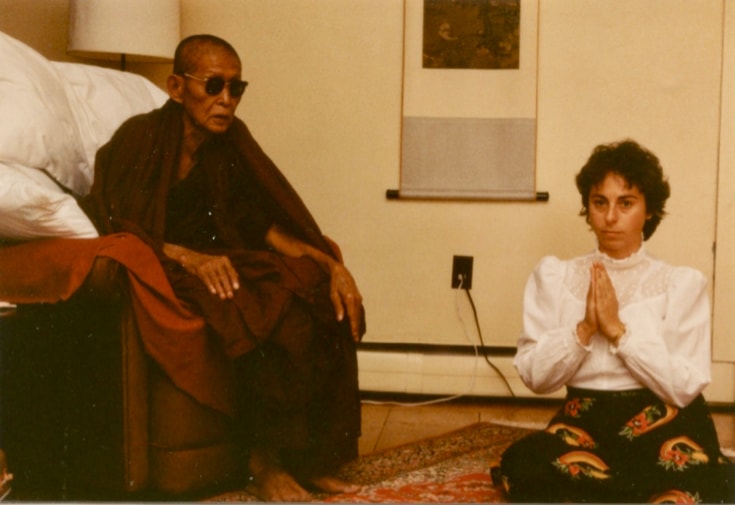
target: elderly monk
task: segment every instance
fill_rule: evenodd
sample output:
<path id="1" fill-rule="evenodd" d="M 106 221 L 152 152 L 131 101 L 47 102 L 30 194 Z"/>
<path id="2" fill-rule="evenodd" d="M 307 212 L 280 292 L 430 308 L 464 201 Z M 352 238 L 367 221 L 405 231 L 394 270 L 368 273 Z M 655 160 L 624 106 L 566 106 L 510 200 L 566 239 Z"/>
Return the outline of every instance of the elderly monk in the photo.
<path id="1" fill-rule="evenodd" d="M 126 121 L 97 155 L 93 189 L 82 205 L 102 233 L 131 232 L 145 240 L 158 255 L 177 298 L 206 321 L 211 343 L 230 359 L 237 386 L 236 431 L 244 449 L 251 492 L 265 501 L 304 501 L 310 499 L 309 489 L 336 493 L 356 491 L 356 487 L 335 477 L 336 467 L 357 456 L 357 439 L 360 433 L 360 408 L 357 384 L 356 344 L 364 332 L 362 298 L 335 245 L 324 237 L 299 197 L 252 137 L 245 124 L 234 115 L 248 83 L 241 79 L 241 58 L 228 42 L 207 34 L 185 38 L 176 49 L 173 72 L 166 81 L 170 99 L 162 108 Z"/>

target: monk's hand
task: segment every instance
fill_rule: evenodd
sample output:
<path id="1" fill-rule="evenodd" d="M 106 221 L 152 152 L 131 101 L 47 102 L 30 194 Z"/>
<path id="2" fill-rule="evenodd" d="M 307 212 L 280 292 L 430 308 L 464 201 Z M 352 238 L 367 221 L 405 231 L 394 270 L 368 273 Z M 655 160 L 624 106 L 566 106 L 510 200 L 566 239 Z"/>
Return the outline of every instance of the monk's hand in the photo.
<path id="1" fill-rule="evenodd" d="M 239 277 L 237 272 L 232 265 L 229 258 L 225 256 L 209 255 L 191 250 L 187 250 L 181 254 L 177 258 L 180 264 L 190 273 L 198 277 L 207 287 L 212 294 L 217 296 L 221 299 L 232 299 L 234 296 L 234 291 L 239 289 Z"/>
<path id="2" fill-rule="evenodd" d="M 330 297 L 334 307 L 338 321 L 342 321 L 346 314 L 350 321 L 352 336 L 355 342 L 359 342 L 361 336 L 360 332 L 362 324 L 362 297 L 352 276 L 345 266 L 341 262 L 333 261 L 329 267 L 331 280 L 330 287 Z"/>

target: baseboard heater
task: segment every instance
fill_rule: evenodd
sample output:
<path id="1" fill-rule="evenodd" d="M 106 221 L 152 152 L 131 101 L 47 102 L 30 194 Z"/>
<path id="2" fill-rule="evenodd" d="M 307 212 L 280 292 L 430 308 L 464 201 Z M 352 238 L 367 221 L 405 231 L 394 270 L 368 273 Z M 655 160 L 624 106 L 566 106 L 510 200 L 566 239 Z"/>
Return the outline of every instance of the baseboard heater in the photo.
<path id="1" fill-rule="evenodd" d="M 475 348 L 471 346 L 467 345 L 428 344 L 416 343 L 398 343 L 376 342 L 362 342 L 357 345 L 358 351 L 373 352 L 405 352 L 412 353 L 454 355 L 475 355 Z M 477 352 L 481 355 L 484 353 L 490 356 L 514 356 L 517 350 L 517 347 L 505 346 L 477 346 Z"/>
<path id="2" fill-rule="evenodd" d="M 362 342 L 358 346 L 360 388 L 362 392 L 428 395 L 457 395 L 499 397 L 538 397 L 525 387 L 512 364 L 516 347 L 489 346 L 475 347 L 467 345 L 455 345 L 407 343 Z"/>

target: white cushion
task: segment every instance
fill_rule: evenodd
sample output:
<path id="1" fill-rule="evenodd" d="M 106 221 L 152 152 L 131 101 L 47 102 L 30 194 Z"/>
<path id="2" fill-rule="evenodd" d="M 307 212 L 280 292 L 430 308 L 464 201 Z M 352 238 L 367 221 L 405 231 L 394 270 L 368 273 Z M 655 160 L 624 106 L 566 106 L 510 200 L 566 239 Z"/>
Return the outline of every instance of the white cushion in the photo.
<path id="1" fill-rule="evenodd" d="M 112 135 L 125 120 L 134 115 L 146 112 L 159 107 L 167 100 L 168 95 L 145 78 L 137 74 L 83 64 L 59 62 L 51 62 L 58 73 L 67 93 L 68 100 L 74 115 L 84 148 L 87 163 L 93 168 L 96 151 L 109 140 Z"/>
<path id="2" fill-rule="evenodd" d="M 0 203 L 0 239 L 23 240 L 45 237 L 92 238 L 98 234 L 69 191 L 81 196 L 87 194 L 92 184 L 95 154 L 126 118 L 161 106 L 168 96 L 144 77 L 135 74 L 75 63 L 50 62 L 31 48 L 0 32 L 0 118 Z"/>
<path id="3" fill-rule="evenodd" d="M 0 31 L 0 132 L 0 162 L 4 162 L 44 170 L 64 186 L 79 194 L 85 194 L 91 185 L 92 173 L 88 166 L 82 141 L 63 86 L 55 69 L 46 59 L 34 50 Z"/>
<path id="4" fill-rule="evenodd" d="M 142 76 L 116 70 L 73 63 L 51 62 L 31 48 L 0 31 L 0 118 L 0 161 L 43 170 L 65 187 L 79 195 L 87 194 L 93 181 L 93 168 L 95 151 L 107 141 L 122 122 L 133 115 L 149 111 L 162 105 L 167 98 L 166 94 Z"/>
<path id="5" fill-rule="evenodd" d="M 62 192 L 54 181 L 44 173 L 38 170 L 16 165 L 0 163 L 0 237 L 16 240 L 26 240 L 47 237 L 92 238 L 99 234 L 72 196 Z"/>

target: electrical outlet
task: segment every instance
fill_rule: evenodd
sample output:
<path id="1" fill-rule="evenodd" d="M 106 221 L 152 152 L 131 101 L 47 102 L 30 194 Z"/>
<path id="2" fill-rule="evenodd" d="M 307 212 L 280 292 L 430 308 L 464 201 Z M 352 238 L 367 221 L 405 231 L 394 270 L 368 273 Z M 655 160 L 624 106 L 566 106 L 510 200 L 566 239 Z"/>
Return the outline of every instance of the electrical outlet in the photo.
<path id="1" fill-rule="evenodd" d="M 452 277 L 451 282 L 451 287 L 455 289 L 459 288 L 461 284 L 461 289 L 471 289 L 472 285 L 473 257 L 471 256 L 459 256 L 455 255 L 453 258 Z"/>

